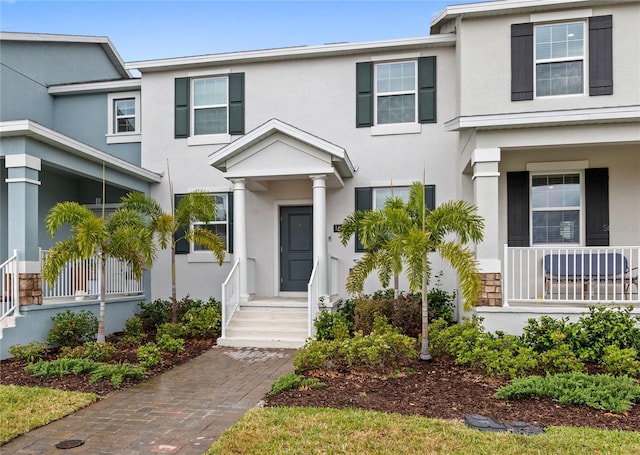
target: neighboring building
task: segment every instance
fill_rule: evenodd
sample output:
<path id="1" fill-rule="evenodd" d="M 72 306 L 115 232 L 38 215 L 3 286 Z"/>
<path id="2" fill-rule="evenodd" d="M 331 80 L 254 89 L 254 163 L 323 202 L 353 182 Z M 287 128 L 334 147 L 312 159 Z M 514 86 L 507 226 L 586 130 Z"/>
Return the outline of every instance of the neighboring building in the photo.
<path id="1" fill-rule="evenodd" d="M 97 87 L 100 95 L 70 85 L 47 89 L 49 102 L 66 106 L 58 111 L 70 116 L 80 103 L 94 116 L 104 115 L 117 87 L 128 92 L 122 106 L 135 105 L 139 175 L 167 211 L 186 192 L 201 188 L 216 196 L 220 218 L 209 227 L 226 240 L 229 254 L 221 268 L 210 253 L 183 242 L 178 249 L 178 296 L 225 299 L 227 320 L 238 303 L 243 306 L 233 319 L 245 317 L 252 306 L 270 310 L 286 306 L 289 319 L 278 325 L 266 321 L 264 311 L 257 311 L 245 322 L 232 321 L 221 344 L 297 345 L 307 336 L 318 299 L 331 302 L 345 296 L 344 285 L 350 266 L 363 254 L 356 240 L 343 247 L 337 231 L 343 218 L 354 210 L 376 209 L 392 191 L 399 196 L 412 181 L 424 182 L 430 207 L 455 198 L 475 202 L 486 223 L 485 240 L 476 250 L 485 283 L 481 305 L 474 310 L 484 317 L 487 328 L 517 332 L 528 318 L 546 314 L 576 317 L 592 302 L 638 303 L 637 274 L 640 252 L 640 1 L 508 1 L 449 6 L 433 21 L 429 37 L 362 43 L 347 43 L 130 62 L 124 68 L 142 73 L 140 81 L 119 74 L 120 81 Z M 151 273 L 151 298 L 165 298 L 170 293 L 169 253 L 163 250 Z M 435 261 L 434 271 L 445 270 L 444 288 L 455 288 L 455 277 L 445 265 Z M 93 146 L 116 155 L 115 146 L 82 137 Z M 298 297 L 303 315 L 296 332 L 293 328 Z M 380 285 L 371 277 L 365 290 L 374 291 Z M 115 120 L 128 124 L 128 107 Z M 277 326 L 277 334 L 261 332 L 262 326 Z M 224 296 L 220 284 L 229 277 Z M 65 134 L 78 134 L 75 124 Z M 176 196 L 172 202 L 168 176 Z"/>
<path id="2" fill-rule="evenodd" d="M 59 201 L 75 201 L 101 211 L 103 198 L 108 209 L 129 191 L 149 192 L 150 184 L 161 182 L 161 175 L 140 167 L 140 80 L 132 77 L 109 40 L 102 37 L 24 34 L 2 32 L 0 36 L 0 100 L 0 264 L 17 253 L 18 280 L 2 271 L 2 306 L 3 326 L 16 325 L 2 330 L 1 353 L 4 358 L 10 345 L 45 338 L 51 323 L 50 316 L 65 309 L 97 309 L 96 299 L 76 303 L 73 293 L 79 291 L 92 294 L 89 281 L 93 278 L 89 272 L 70 272 L 67 277 L 72 281 L 60 286 L 54 294 L 40 281 L 41 253 L 56 242 L 47 233 L 44 220 L 50 208 Z M 124 319 L 132 315 L 142 297 L 122 297 L 110 303 L 106 321 L 108 331 L 121 330 Z M 22 317 L 15 318 L 4 315 L 19 293 Z"/>

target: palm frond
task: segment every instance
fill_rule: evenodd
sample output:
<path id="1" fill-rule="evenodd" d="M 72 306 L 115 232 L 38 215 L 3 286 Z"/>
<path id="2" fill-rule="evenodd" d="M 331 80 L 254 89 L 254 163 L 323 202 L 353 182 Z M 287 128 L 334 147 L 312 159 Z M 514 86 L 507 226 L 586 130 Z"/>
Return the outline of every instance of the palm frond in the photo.
<path id="1" fill-rule="evenodd" d="M 50 248 L 48 253 L 43 263 L 42 270 L 42 278 L 51 286 L 53 286 L 55 281 L 59 276 L 69 261 L 77 259 L 82 259 L 83 257 L 74 238 L 71 237 L 65 240 L 57 242 L 54 246 Z"/>
<path id="2" fill-rule="evenodd" d="M 214 200 L 211 195 L 203 190 L 196 190 L 185 195 L 178 203 L 175 209 L 175 218 L 180 226 L 189 226 L 196 222 L 207 222 L 215 220 L 217 212 L 217 208 Z"/>
<path id="3" fill-rule="evenodd" d="M 45 220 L 47 230 L 51 237 L 54 237 L 57 231 L 65 224 L 69 224 L 72 228 L 80 224 L 84 220 L 88 218 L 93 218 L 94 214 L 86 207 L 81 205 L 76 202 L 70 202 L 68 201 L 59 203 L 51 208 Z"/>
<path id="4" fill-rule="evenodd" d="M 441 242 L 436 248 L 441 257 L 450 263 L 456 272 L 460 280 L 461 292 L 464 302 L 464 306 L 466 310 L 470 310 L 472 306 L 476 305 L 479 299 L 482 287 L 482 282 L 479 271 L 479 265 L 477 260 L 473 251 L 463 246 L 460 242 L 455 241 Z"/>
<path id="5" fill-rule="evenodd" d="M 196 227 L 189 231 L 186 236 L 188 240 L 192 241 L 201 245 L 212 252 L 215 256 L 219 264 L 221 265 L 225 257 L 226 252 L 225 249 L 225 244 L 221 237 L 220 237 L 211 231 L 207 229 L 199 227 Z"/>

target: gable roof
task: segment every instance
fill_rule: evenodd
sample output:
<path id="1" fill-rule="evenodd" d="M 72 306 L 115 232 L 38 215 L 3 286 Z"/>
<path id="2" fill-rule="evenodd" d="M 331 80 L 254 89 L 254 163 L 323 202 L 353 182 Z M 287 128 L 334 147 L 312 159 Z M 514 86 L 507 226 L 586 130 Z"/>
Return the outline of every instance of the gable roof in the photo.
<path id="1" fill-rule="evenodd" d="M 129 79 L 133 77 L 125 65 L 116 49 L 108 37 L 102 36 L 67 35 L 55 34 L 26 33 L 18 32 L 0 32 L 0 40 L 7 41 L 55 42 L 60 43 L 83 43 L 100 45 L 107 56 L 120 75 L 124 78 Z"/>

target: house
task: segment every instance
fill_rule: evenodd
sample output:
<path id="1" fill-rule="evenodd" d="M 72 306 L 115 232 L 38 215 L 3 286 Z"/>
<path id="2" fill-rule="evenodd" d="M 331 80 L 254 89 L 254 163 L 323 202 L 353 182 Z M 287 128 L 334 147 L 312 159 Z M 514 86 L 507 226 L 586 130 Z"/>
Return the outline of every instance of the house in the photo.
<path id="1" fill-rule="evenodd" d="M 50 208 L 59 201 L 76 201 L 98 211 L 111 208 L 129 191 L 149 192 L 150 186 L 161 182 L 161 175 L 141 167 L 140 106 L 140 80 L 132 77 L 108 38 L 1 32 L 0 37 L 0 100 L 0 272 L 2 276 L 2 326 L 1 353 L 5 359 L 9 345 L 47 338 L 51 316 L 66 309 L 97 311 L 96 288 L 91 289 L 92 274 L 87 267 L 69 267 L 65 284 L 56 285 L 56 293 L 41 282 L 41 257 L 60 237 L 52 240 L 46 230 L 44 219 Z M 105 322 L 108 331 L 120 330 L 125 319 L 134 314 L 141 296 L 126 296 L 122 288 L 111 300 Z M 75 293 L 87 295 L 87 300 L 76 301 Z M 12 310 L 19 298 L 18 316 Z M 141 288 L 138 293 L 148 295 L 150 290 Z"/>
<path id="2" fill-rule="evenodd" d="M 455 198 L 474 202 L 486 222 L 485 241 L 475 248 L 485 284 L 481 303 L 475 310 L 489 330 L 519 331 L 528 318 L 543 315 L 577 318 L 590 303 L 638 304 L 637 269 L 640 259 L 640 34 L 640 2 L 636 0 L 595 1 L 591 0 L 509 0 L 448 6 L 432 21 L 430 36 L 384 41 L 345 43 L 128 62 L 122 68 L 141 72 L 140 80 L 120 76 L 123 89 L 138 93 L 139 172 L 147 172 L 148 192 L 168 210 L 186 193 L 201 188 L 216 198 L 219 219 L 205 225 L 225 239 L 228 253 L 222 266 L 196 244 L 179 243 L 177 259 L 177 294 L 206 299 L 212 295 L 223 300 L 224 330 L 220 345 L 297 346 L 310 334 L 319 300 L 329 306 L 345 296 L 344 285 L 349 269 L 363 253 L 357 238 L 344 247 L 339 240 L 340 222 L 354 210 L 376 209 L 392 194 L 402 196 L 412 181 L 424 181 L 429 207 Z M 169 253 L 162 250 L 150 274 L 150 299 L 169 296 Z M 446 265 L 435 261 L 434 271 L 445 271 L 444 289 L 454 289 L 457 281 Z M 70 83 L 58 94 L 48 94 L 58 100 L 82 100 Z M 380 285 L 370 277 L 365 290 L 374 291 Z M 113 95 L 113 86 L 102 87 L 102 98 Z M 112 144 L 95 144 L 104 151 Z"/>

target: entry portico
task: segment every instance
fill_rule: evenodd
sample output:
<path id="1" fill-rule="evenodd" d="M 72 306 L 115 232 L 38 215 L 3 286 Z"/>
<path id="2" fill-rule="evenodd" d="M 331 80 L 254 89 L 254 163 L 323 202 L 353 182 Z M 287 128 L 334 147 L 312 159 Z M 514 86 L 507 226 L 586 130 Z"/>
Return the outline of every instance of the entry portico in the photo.
<path id="1" fill-rule="evenodd" d="M 286 206 L 312 206 L 312 239 L 308 239 L 312 254 L 308 266 L 299 261 L 291 261 L 293 267 L 301 267 L 295 272 L 307 275 L 303 279 L 307 282 L 314 266 L 316 270 L 319 296 L 329 297 L 329 267 L 327 243 L 327 220 L 326 195 L 327 189 L 339 189 L 344 187 L 343 179 L 353 177 L 354 169 L 345 149 L 277 119 L 272 119 L 209 156 L 209 164 L 223 172 L 224 177 L 233 182 L 233 223 L 234 257 L 238 262 L 240 281 L 239 287 L 240 301 L 249 301 L 248 258 L 253 256 L 258 263 L 269 259 L 248 251 L 247 236 L 256 236 L 263 232 L 265 219 L 258 223 L 249 223 L 247 219 L 247 192 L 269 194 L 277 185 L 280 195 L 272 198 L 277 214 L 276 219 L 283 223 L 280 208 Z M 282 284 L 283 270 L 288 266 L 284 263 L 282 229 L 276 228 L 273 240 L 276 251 L 274 268 L 264 264 L 261 270 L 273 270 L 273 296 L 291 295 Z M 300 231 L 305 231 L 304 218 L 291 218 Z M 306 244 L 305 238 L 292 239 L 293 243 Z M 269 295 L 263 288 L 256 292 Z M 292 229 L 290 235 L 298 235 L 296 229 Z M 308 197 L 308 187 L 312 188 L 310 200 Z"/>

